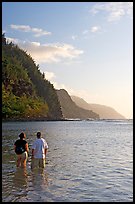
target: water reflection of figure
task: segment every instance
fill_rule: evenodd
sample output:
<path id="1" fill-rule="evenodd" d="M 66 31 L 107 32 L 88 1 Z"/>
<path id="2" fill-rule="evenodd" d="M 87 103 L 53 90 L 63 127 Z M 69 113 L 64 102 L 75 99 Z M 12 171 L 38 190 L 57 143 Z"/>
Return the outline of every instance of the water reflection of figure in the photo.
<path id="1" fill-rule="evenodd" d="M 32 180 L 34 188 L 39 188 L 40 189 L 46 187 L 44 186 L 48 186 L 48 179 L 47 172 L 44 172 L 46 171 L 42 168 L 38 168 L 40 169 L 36 169 L 32 170 Z"/>
<path id="2" fill-rule="evenodd" d="M 14 187 L 18 189 L 18 190 L 24 188 L 28 187 L 27 186 L 27 169 L 25 168 L 17 168 L 15 174 L 14 175 L 13 184 L 14 182 Z"/>

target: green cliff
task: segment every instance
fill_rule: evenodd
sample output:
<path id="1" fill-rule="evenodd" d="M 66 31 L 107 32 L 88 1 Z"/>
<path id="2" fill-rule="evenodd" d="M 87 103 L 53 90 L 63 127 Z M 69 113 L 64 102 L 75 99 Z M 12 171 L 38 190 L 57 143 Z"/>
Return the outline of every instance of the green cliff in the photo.
<path id="1" fill-rule="evenodd" d="M 41 120 L 41 119 L 46 120 L 58 120 L 62 118 L 62 114 L 60 104 L 57 95 L 56 91 L 53 86 L 49 81 L 45 79 L 43 74 L 39 71 L 39 65 L 36 65 L 34 61 L 31 56 L 27 54 L 27 52 L 21 49 L 16 45 L 12 43 L 7 43 L 4 33 L 2 36 L 2 119 L 6 120 L 11 119 L 24 120 L 28 119 Z"/>

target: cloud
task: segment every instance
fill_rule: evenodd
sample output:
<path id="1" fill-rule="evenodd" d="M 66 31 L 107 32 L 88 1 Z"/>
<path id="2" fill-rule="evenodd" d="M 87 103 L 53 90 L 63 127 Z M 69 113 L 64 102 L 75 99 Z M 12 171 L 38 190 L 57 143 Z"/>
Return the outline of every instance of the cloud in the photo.
<path id="1" fill-rule="evenodd" d="M 72 41 L 73 40 L 77 39 L 77 35 L 72 35 L 71 39 L 72 37 Z"/>
<path id="2" fill-rule="evenodd" d="M 73 95 L 84 98 L 88 98 L 89 97 L 89 93 L 85 90 L 76 90 L 64 84 L 56 82 L 55 78 L 56 78 L 55 74 L 52 72 L 45 71 L 44 74 L 45 72 L 45 78 L 48 80 L 53 84 L 55 89 L 64 89 L 71 95 Z"/>
<path id="3" fill-rule="evenodd" d="M 98 26 L 94 26 L 91 28 L 91 32 L 95 33 L 96 32 L 100 30 L 100 27 Z"/>
<path id="4" fill-rule="evenodd" d="M 54 86 L 54 88 L 59 90 L 60 89 L 65 89 L 69 94 L 70 95 L 74 95 L 78 96 L 79 93 L 79 96 L 83 96 L 80 94 L 83 92 L 76 90 L 75 90 L 68 86 L 64 84 L 60 83 L 57 82 L 51 79 L 50 81 Z"/>
<path id="5" fill-rule="evenodd" d="M 59 90 L 60 89 L 65 89 L 71 97 L 72 95 L 77 96 L 84 99 L 86 102 L 91 102 L 89 103 L 94 102 L 95 102 L 95 103 L 100 100 L 100 96 L 101 97 L 99 94 L 95 93 L 94 94 L 89 92 L 88 90 L 80 89 L 74 89 L 69 86 L 68 86 L 64 84 L 59 83 L 53 80 L 50 80 L 50 81 L 54 86 L 54 88 Z"/>
<path id="6" fill-rule="evenodd" d="M 90 11 L 94 15 L 95 15 L 101 11 L 103 11 L 107 12 L 108 15 L 107 18 L 108 21 L 116 21 L 120 20 L 123 16 L 131 16 L 129 17 L 133 18 L 133 2 L 106 2 L 104 3 L 98 3 L 94 5 Z"/>
<path id="7" fill-rule="evenodd" d="M 85 30 L 81 33 L 84 35 L 86 35 L 89 31 L 90 30 Z"/>
<path id="8" fill-rule="evenodd" d="M 53 81 L 51 79 L 51 82 L 54 86 L 55 89 L 66 89 L 64 90 L 68 91 L 68 87 L 63 84 L 57 83 L 59 82 Z"/>
<path id="9" fill-rule="evenodd" d="M 45 71 L 45 78 L 50 81 L 54 79 L 55 78 L 55 74 L 52 72 Z"/>
<path id="10" fill-rule="evenodd" d="M 93 26 L 89 29 L 85 29 L 87 30 L 82 31 L 82 34 L 84 39 L 88 39 L 91 35 L 91 33 L 99 33 L 100 30 L 100 33 L 104 31 L 101 31 L 101 26 Z"/>
<path id="11" fill-rule="evenodd" d="M 28 25 L 17 25 L 11 24 L 10 26 L 12 29 L 21 31 L 26 32 L 33 32 L 35 37 L 39 37 L 45 35 L 51 35 L 51 32 L 48 32 L 42 29 L 37 28 L 33 28 Z"/>
<path id="12" fill-rule="evenodd" d="M 26 25 L 16 25 L 12 24 L 9 26 L 13 29 L 18 30 L 25 32 L 30 32 L 31 30 L 30 26 Z"/>
<path id="13" fill-rule="evenodd" d="M 71 45 L 67 44 L 54 43 L 50 44 L 46 44 L 34 43 L 29 42 L 21 44 L 21 47 L 28 51 L 31 55 L 38 63 L 42 63 L 46 62 L 48 63 L 57 62 L 55 63 L 62 61 L 64 59 L 72 59 L 78 57 L 79 55 L 83 53 L 83 51 L 75 48 Z"/>
<path id="14" fill-rule="evenodd" d="M 76 58 L 82 54 L 83 54 L 83 50 L 77 49 L 71 45 L 69 44 L 52 43 L 48 44 L 41 44 L 38 42 L 21 41 L 17 39 L 9 38 L 7 37 L 8 40 L 14 42 L 12 43 L 18 44 L 19 47 L 26 51 L 27 51 L 28 55 L 29 53 L 35 61 L 40 64 L 41 63 L 54 63 L 61 62 L 63 59 L 65 63 L 66 60 L 72 60 Z"/>
<path id="15" fill-rule="evenodd" d="M 13 42 L 14 44 L 18 44 L 20 42 L 19 39 L 14 38 L 6 37 L 6 41 L 9 42 Z"/>

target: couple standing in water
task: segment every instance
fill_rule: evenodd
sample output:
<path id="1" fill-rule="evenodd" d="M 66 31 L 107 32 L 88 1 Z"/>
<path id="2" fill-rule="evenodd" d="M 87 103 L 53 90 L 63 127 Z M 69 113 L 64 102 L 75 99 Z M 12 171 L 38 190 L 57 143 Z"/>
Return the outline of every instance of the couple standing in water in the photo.
<path id="1" fill-rule="evenodd" d="M 34 142 L 32 146 L 32 155 L 31 168 L 33 169 L 37 167 L 45 168 L 45 162 L 48 146 L 48 145 L 45 139 L 41 137 L 41 132 L 37 132 L 37 138 Z M 29 150 L 28 142 L 24 139 L 26 139 L 26 135 L 23 131 L 19 136 L 20 138 L 14 144 L 14 149 L 17 156 L 17 167 L 26 167 L 26 162 L 28 158 L 28 154 Z"/>

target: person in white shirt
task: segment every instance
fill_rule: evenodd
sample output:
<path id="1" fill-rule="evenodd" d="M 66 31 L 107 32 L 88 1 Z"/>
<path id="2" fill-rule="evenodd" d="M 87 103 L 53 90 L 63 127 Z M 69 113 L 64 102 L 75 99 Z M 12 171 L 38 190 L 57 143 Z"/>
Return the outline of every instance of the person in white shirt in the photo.
<path id="1" fill-rule="evenodd" d="M 37 132 L 37 138 L 34 142 L 32 146 L 32 160 L 31 167 L 32 169 L 36 167 L 46 168 L 45 167 L 45 162 L 48 146 L 48 145 L 45 139 L 41 138 L 41 132 Z"/>

